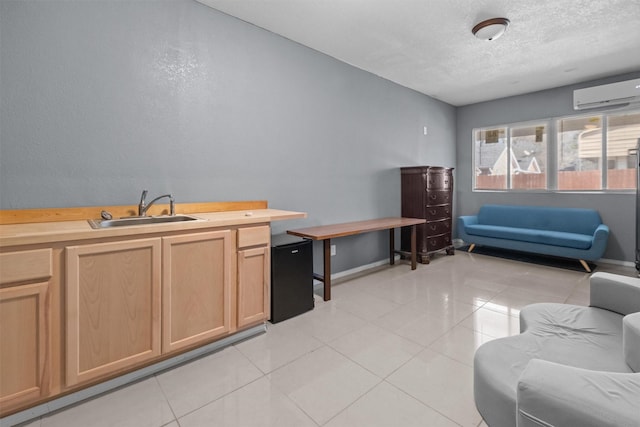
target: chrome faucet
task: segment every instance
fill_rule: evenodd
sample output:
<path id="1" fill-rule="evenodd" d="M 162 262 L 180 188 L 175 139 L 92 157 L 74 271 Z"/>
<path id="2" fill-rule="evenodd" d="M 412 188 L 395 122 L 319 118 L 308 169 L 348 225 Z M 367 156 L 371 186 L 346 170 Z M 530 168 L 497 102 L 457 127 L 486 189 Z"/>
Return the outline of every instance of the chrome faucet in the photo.
<path id="1" fill-rule="evenodd" d="M 159 196 L 154 199 L 147 204 L 145 201 L 148 191 L 143 189 L 138 209 L 138 216 L 143 217 L 147 216 L 147 211 L 154 203 L 160 199 L 165 198 L 169 198 L 170 206 L 170 215 L 175 217 L 175 205 L 174 200 L 171 194 L 167 194 Z"/>

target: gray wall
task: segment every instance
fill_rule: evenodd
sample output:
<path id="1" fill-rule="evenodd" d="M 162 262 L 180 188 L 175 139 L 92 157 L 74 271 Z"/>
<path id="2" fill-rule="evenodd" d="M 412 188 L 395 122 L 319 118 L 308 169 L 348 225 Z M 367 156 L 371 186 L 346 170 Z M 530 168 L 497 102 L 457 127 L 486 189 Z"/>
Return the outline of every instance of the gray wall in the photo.
<path id="1" fill-rule="evenodd" d="M 0 1 L 0 209 L 136 204 L 143 188 L 152 196 L 171 191 L 179 202 L 267 199 L 271 207 L 308 212 L 308 219 L 275 223 L 276 234 L 291 228 L 400 214 L 400 166 L 424 164 L 455 166 L 455 108 L 352 67 L 266 31 L 227 16 L 192 0 L 158 1 Z M 334 272 L 386 258 L 386 232 L 338 240 Z M 421 134 L 424 125 L 429 127 L 428 137 Z"/>
<path id="2" fill-rule="evenodd" d="M 473 150 L 472 137 L 472 128 L 577 114 L 573 109 L 573 93 L 574 89 L 621 81 L 640 77 L 640 72 L 548 90 L 461 107 L 457 109 L 457 196 L 456 215 L 474 215 L 482 204 L 489 203 L 592 208 L 598 210 L 603 220 L 610 227 L 611 232 L 607 250 L 603 257 L 608 259 L 631 262 L 635 259 L 635 194 L 627 193 L 608 194 L 600 193 L 581 194 L 577 193 L 506 193 L 472 192 L 472 176 L 473 172 L 472 155 Z"/>

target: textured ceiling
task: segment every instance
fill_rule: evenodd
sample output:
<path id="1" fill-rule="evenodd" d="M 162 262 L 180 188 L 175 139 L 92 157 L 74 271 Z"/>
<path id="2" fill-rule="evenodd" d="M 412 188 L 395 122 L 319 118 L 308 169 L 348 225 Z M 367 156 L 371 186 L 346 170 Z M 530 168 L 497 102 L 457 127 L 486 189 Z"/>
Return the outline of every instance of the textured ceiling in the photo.
<path id="1" fill-rule="evenodd" d="M 640 70 L 640 0 L 197 0 L 209 6 L 389 80 L 457 106 L 546 89 L 632 71 Z M 500 39 L 490 42 L 475 39 L 470 30 L 477 22 L 493 17 L 505 17 L 511 20 L 510 28 Z"/>

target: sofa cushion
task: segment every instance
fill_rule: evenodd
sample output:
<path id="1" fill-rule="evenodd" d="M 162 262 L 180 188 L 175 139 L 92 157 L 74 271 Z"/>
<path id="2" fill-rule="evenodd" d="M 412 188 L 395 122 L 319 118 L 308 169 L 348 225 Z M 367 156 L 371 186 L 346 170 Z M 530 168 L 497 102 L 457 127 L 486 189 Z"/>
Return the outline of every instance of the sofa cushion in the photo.
<path id="1" fill-rule="evenodd" d="M 488 205 L 483 205 L 478 212 L 478 224 L 530 229 L 534 229 L 592 235 L 597 227 L 602 223 L 601 219 L 597 211 L 589 209 L 544 207 L 534 206 Z"/>
<path id="2" fill-rule="evenodd" d="M 591 235 L 535 229 L 520 228 L 494 225 L 476 224 L 465 226 L 466 234 L 519 241 L 582 249 L 590 249 L 593 239 Z"/>
<path id="3" fill-rule="evenodd" d="M 523 334 L 513 338 L 529 337 L 526 351 L 523 347 L 522 357 L 529 359 L 536 358 L 585 369 L 615 372 L 633 372 L 624 359 L 622 340 L 623 336 L 622 329 L 623 316 L 614 312 L 597 308 L 555 303 L 540 303 L 527 306 L 520 311 L 520 327 Z"/>

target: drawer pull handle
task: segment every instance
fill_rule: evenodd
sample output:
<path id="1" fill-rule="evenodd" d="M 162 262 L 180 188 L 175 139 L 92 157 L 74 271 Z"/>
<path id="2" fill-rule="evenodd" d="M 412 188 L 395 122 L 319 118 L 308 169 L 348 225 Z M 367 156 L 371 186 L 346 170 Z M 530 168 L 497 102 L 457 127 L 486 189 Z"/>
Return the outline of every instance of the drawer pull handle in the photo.
<path id="1" fill-rule="evenodd" d="M 435 215 L 437 211 L 435 210 L 431 210 L 430 213 L 431 215 Z"/>
<path id="2" fill-rule="evenodd" d="M 432 231 L 435 231 L 437 227 L 435 225 L 431 225 L 430 228 Z"/>

